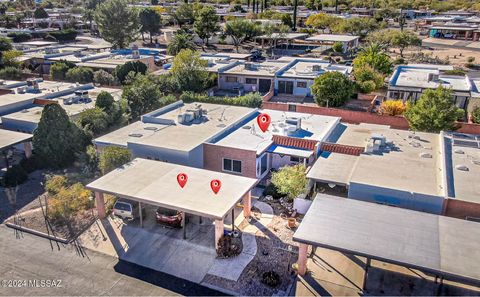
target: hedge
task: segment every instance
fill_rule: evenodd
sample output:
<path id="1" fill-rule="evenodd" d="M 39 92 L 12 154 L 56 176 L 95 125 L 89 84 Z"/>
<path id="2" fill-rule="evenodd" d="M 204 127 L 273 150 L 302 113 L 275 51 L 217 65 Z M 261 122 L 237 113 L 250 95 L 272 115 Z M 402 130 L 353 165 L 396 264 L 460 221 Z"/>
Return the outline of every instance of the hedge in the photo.
<path id="1" fill-rule="evenodd" d="M 186 103 L 197 102 L 203 102 L 207 103 L 228 105 L 241 106 L 255 108 L 261 107 L 262 103 L 262 96 L 258 93 L 249 93 L 243 96 L 235 97 L 223 97 L 209 96 L 201 94 L 197 94 L 190 92 L 183 92 L 179 99 Z"/>
<path id="2" fill-rule="evenodd" d="M 75 41 L 76 38 L 78 33 L 76 30 L 72 29 L 64 29 L 66 30 L 62 30 L 50 32 L 50 34 L 49 35 L 53 37 L 58 41 L 60 42 L 64 42 Z"/>

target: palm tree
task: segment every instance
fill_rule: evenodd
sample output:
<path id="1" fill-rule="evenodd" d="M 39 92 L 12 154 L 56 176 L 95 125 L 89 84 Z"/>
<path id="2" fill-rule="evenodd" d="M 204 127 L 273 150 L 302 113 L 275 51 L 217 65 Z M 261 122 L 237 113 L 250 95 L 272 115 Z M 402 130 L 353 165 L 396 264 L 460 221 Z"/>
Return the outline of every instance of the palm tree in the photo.
<path id="1" fill-rule="evenodd" d="M 167 48 L 167 53 L 170 55 L 175 55 L 179 53 L 182 49 L 188 49 L 195 50 L 196 46 L 194 42 L 193 43 L 193 38 L 190 34 L 183 32 L 174 35 L 172 39 Z"/>

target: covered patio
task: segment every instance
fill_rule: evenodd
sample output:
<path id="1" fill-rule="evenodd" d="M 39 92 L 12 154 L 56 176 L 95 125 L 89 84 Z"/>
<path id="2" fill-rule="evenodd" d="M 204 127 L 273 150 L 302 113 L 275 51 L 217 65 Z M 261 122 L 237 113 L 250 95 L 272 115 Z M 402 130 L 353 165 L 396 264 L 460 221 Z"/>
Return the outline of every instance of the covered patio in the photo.
<path id="1" fill-rule="evenodd" d="M 251 205 L 251 189 L 255 184 L 257 180 L 249 178 L 168 163 L 138 158 L 128 164 L 113 171 L 89 184 L 87 188 L 95 192 L 95 200 L 99 218 L 106 218 L 104 193 L 139 202 L 139 212 L 142 208 L 142 204 L 153 205 L 183 212 L 184 217 L 188 214 L 214 220 L 215 224 L 215 247 L 217 247 L 219 238 L 224 234 L 224 220 L 229 213 L 234 217 L 235 206 L 242 200 L 244 217 L 250 217 Z M 209 183 L 213 180 L 218 180 L 222 183 L 220 191 L 216 194 L 212 191 Z M 187 174 L 188 179 L 186 184 L 182 189 L 176 180 L 179 173 Z M 184 238 L 186 237 L 186 227 L 183 220 Z M 142 216 L 140 216 L 140 226 L 143 227 Z"/>
<path id="2" fill-rule="evenodd" d="M 5 167 L 7 168 L 11 165 L 9 159 L 9 151 L 16 146 L 23 144 L 23 149 L 26 158 L 30 158 L 32 154 L 32 147 L 31 142 L 33 135 L 19 132 L 2 129 L 0 129 L 0 150 L 4 154 Z"/>
<path id="3" fill-rule="evenodd" d="M 410 210 L 350 199 L 318 194 L 293 237 L 293 241 L 300 242 L 298 264 L 298 271 L 300 275 L 305 275 L 307 268 L 307 262 L 309 246 L 320 247 L 365 258 L 366 262 L 362 290 L 366 289 L 367 279 L 371 260 L 376 260 L 418 270 L 434 275 L 436 280 L 440 279 L 440 286 L 444 278 L 470 284 L 480 284 L 480 231 L 478 223 Z"/>

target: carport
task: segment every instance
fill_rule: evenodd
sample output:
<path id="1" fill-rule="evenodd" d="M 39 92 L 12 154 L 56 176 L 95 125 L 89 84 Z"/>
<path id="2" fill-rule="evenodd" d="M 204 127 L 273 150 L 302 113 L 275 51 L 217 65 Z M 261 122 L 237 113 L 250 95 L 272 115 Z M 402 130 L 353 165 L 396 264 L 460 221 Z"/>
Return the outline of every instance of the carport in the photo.
<path id="1" fill-rule="evenodd" d="M 95 192 L 95 200 L 99 218 L 106 217 L 104 194 L 108 194 L 140 202 L 140 212 L 142 203 L 168 208 L 201 217 L 213 219 L 215 223 L 215 244 L 217 248 L 218 240 L 224 233 L 224 219 L 232 210 L 232 217 L 235 205 L 243 198 L 243 212 L 245 217 L 249 217 L 251 208 L 251 189 L 258 180 L 249 178 L 201 169 L 163 162 L 137 158 L 126 165 L 111 172 L 89 184 L 87 188 Z M 179 187 L 176 176 L 181 173 L 188 175 L 188 180 L 184 188 Z M 210 182 L 215 179 L 220 180 L 222 185 L 220 190 L 216 195 L 211 189 Z M 186 226 L 184 224 L 184 235 Z M 185 222 L 185 216 L 182 221 Z"/>
<path id="2" fill-rule="evenodd" d="M 320 194 L 318 194 L 293 237 L 293 240 L 300 243 L 298 263 L 298 271 L 300 275 L 305 275 L 307 267 L 307 253 L 309 245 L 321 247 L 367 258 L 363 286 L 365 290 L 371 259 L 376 260 L 418 270 L 435 275 L 443 284 L 443 277 L 467 283 L 479 284 L 480 279 L 480 227 L 479 223 L 372 203 Z"/>
<path id="3" fill-rule="evenodd" d="M 0 150 L 4 152 L 6 166 L 9 167 L 9 163 L 6 154 L 6 150 L 10 148 L 19 144 L 23 143 L 24 150 L 26 158 L 30 158 L 32 154 L 32 149 L 31 142 L 33 135 L 19 132 L 2 129 L 0 129 Z"/>

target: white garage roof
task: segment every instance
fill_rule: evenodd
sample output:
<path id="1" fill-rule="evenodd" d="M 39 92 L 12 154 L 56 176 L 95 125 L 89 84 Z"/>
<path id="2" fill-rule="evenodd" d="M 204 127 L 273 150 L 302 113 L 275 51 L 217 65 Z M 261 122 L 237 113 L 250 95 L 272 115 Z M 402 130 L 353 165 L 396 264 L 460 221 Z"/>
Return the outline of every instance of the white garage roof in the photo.
<path id="1" fill-rule="evenodd" d="M 475 282 L 480 281 L 480 227 L 479 223 L 388 206 L 350 199 L 318 194 L 293 237 L 294 241 L 310 244 L 404 266 L 446 276 L 454 277 Z"/>
<path id="2" fill-rule="evenodd" d="M 233 206 L 256 184 L 257 180 L 255 179 L 174 164 L 138 158 L 130 163 L 109 173 L 86 186 L 88 189 L 121 197 L 145 203 L 182 211 L 192 214 L 215 219 L 222 219 Z M 209 183 L 215 179 L 221 180 L 222 185 L 220 191 L 215 195 L 211 188 Z M 178 173 L 185 173 L 188 177 L 187 183 L 183 189 L 178 185 L 177 178 Z"/>

